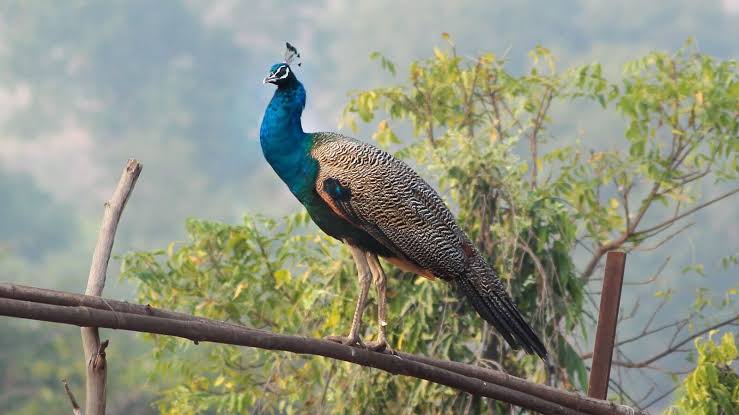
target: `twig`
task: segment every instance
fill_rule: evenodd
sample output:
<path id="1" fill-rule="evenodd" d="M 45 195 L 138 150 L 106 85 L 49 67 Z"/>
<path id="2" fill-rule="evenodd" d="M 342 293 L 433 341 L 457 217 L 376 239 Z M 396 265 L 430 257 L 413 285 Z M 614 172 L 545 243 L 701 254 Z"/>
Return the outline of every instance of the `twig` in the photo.
<path id="1" fill-rule="evenodd" d="M 739 192 L 739 188 L 734 189 L 682 213 L 673 215 L 673 217 L 658 224 L 642 230 L 637 230 L 637 228 L 655 198 L 658 194 L 660 187 L 660 183 L 656 182 L 653 186 L 648 195 L 643 199 L 642 206 L 635 217 L 630 224 L 617 239 L 604 245 L 598 245 L 593 253 L 584 270 L 580 276 L 587 282 L 593 274 L 603 255 L 608 251 L 620 248 L 630 238 L 637 236 L 642 238 L 653 236 L 653 232 L 657 233 L 672 225 L 674 223 L 696 212 L 733 195 Z"/>
<path id="2" fill-rule="evenodd" d="M 646 285 L 650 284 L 658 279 L 661 275 L 666 266 L 671 260 L 671 256 L 667 256 L 656 272 L 652 276 L 645 280 L 634 282 L 624 282 L 624 286 L 631 286 Z"/>
<path id="3" fill-rule="evenodd" d="M 634 234 L 644 235 L 656 231 L 658 231 L 691 214 L 695 212 L 711 205 L 715 203 L 731 196 L 739 192 L 739 187 L 732 190 L 714 198 L 708 201 L 671 218 L 664 221 L 647 229 L 641 230 Z"/>
<path id="4" fill-rule="evenodd" d="M 660 241 L 653 245 L 648 247 L 637 247 L 633 249 L 637 251 L 644 252 L 653 251 L 661 247 L 668 242 L 695 224 L 696 223 L 692 222 L 681 227 L 681 228 L 664 238 Z"/>
<path id="5" fill-rule="evenodd" d="M 110 200 L 105 203 L 105 209 L 97 243 L 93 255 L 85 294 L 91 296 L 101 296 L 105 283 L 108 264 L 110 258 L 116 230 L 123 210 L 143 167 L 136 160 L 130 159 L 122 173 L 117 186 Z M 104 351 L 108 343 L 107 339 L 101 345 L 98 328 L 94 327 L 81 327 L 81 333 L 86 365 L 86 401 L 85 412 L 89 415 L 104 415 L 106 404 L 106 376 L 107 368 Z"/>
<path id="6" fill-rule="evenodd" d="M 598 243 L 591 258 L 588 262 L 584 270 L 581 274 L 581 278 L 586 282 L 590 279 L 599 263 L 601 258 L 609 251 L 618 249 L 634 234 L 636 229 L 646 214 L 661 186 L 660 182 L 655 182 L 649 192 L 647 196 L 643 199 L 642 204 L 634 219 L 630 221 L 630 226 L 627 227 L 619 237 L 609 243 L 603 244 Z"/>
<path id="7" fill-rule="evenodd" d="M 643 409 L 646 409 L 673 393 L 678 387 L 678 385 L 677 385 L 675 386 L 674 386 L 670 389 L 666 391 L 649 402 L 643 405 Z"/>
<path id="8" fill-rule="evenodd" d="M 670 346 L 663 351 L 649 358 L 639 362 L 627 362 L 614 360 L 612 363 L 619 366 L 629 368 L 641 368 L 650 367 L 651 363 L 661 359 L 669 354 L 682 351 L 681 347 L 692 340 L 705 334 L 713 330 L 724 326 L 729 325 L 735 321 L 739 320 L 739 313 L 728 319 L 708 327 L 692 335 L 685 338 L 673 346 L 671 341 Z"/>
<path id="9" fill-rule="evenodd" d="M 63 379 L 62 382 L 64 386 L 65 391 L 69 399 L 72 406 L 72 410 L 74 415 L 82 415 L 81 409 L 80 408 L 74 395 L 70 389 L 68 383 L 66 379 Z"/>
<path id="10" fill-rule="evenodd" d="M 536 189 L 537 185 L 538 167 L 537 163 L 538 153 L 538 139 L 537 135 L 543 126 L 544 118 L 550 106 L 553 99 L 553 95 L 552 88 L 549 86 L 543 95 L 536 115 L 533 121 L 532 130 L 529 138 L 530 144 L 530 150 L 532 158 L 531 183 L 532 189 Z"/>

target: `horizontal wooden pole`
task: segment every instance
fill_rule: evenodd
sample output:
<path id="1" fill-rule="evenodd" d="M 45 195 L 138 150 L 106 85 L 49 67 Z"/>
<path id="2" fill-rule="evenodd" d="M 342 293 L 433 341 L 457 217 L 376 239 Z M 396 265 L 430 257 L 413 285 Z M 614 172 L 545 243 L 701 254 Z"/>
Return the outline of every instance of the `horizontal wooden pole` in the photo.
<path id="1" fill-rule="evenodd" d="M 472 393 L 511 403 L 529 409 L 544 413 L 614 415 L 638 414 L 633 408 L 585 397 L 581 395 L 534 383 L 500 372 L 466 364 L 401 353 L 396 356 L 343 345 L 323 340 L 297 336 L 282 335 L 237 325 L 126 302 L 0 282 L 0 315 L 83 326 L 92 326 L 177 336 L 195 341 L 206 341 L 323 356 L 381 369 L 391 373 L 417 377 Z"/>

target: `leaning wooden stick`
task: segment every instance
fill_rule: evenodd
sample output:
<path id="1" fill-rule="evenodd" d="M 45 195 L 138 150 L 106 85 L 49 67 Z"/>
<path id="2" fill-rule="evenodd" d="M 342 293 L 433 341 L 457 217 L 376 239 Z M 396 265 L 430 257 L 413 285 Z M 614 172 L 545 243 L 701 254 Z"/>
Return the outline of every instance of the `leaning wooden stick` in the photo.
<path id="1" fill-rule="evenodd" d="M 85 294 L 91 296 L 101 296 L 105 283 L 108 264 L 110 258 L 116 230 L 123 210 L 141 172 L 142 166 L 137 160 L 129 159 L 116 188 L 110 200 L 105 203 L 105 209 L 103 218 L 92 260 Z M 107 340 L 101 344 L 97 327 L 81 327 L 81 333 L 86 365 L 86 393 L 85 414 L 90 415 L 104 415 L 106 406 L 106 380 L 107 366 L 105 354 L 105 348 L 108 344 Z"/>

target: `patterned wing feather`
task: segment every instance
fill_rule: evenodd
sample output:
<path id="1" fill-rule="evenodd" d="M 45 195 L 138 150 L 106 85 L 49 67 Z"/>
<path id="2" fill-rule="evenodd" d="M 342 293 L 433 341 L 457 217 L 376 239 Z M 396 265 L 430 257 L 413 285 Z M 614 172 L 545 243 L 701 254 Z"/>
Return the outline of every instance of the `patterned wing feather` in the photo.
<path id="1" fill-rule="evenodd" d="M 453 216 L 434 189 L 404 163 L 391 155 L 375 147 L 337 134 L 319 133 L 315 138 L 311 154 L 318 162 L 317 191 L 338 214 L 369 233 L 380 241 L 387 240 L 393 243 L 393 252 L 441 278 L 448 279 L 464 271 L 465 254 L 462 248 L 468 240 L 458 227 Z M 342 200 L 336 197 L 342 191 L 351 198 Z"/>
<path id="2" fill-rule="evenodd" d="M 494 272 L 457 224 L 452 214 L 436 191 L 408 166 L 388 153 L 368 144 L 333 133 L 315 133 L 311 154 L 318 162 L 319 168 L 315 190 L 339 216 L 368 233 L 396 256 L 395 260 L 410 264 L 410 268 L 427 276 L 432 275 L 454 283 L 466 296 L 480 315 L 494 326 L 513 348 L 521 346 L 529 353 L 536 353 L 545 359 L 547 353 L 542 343 L 524 320 Z"/>

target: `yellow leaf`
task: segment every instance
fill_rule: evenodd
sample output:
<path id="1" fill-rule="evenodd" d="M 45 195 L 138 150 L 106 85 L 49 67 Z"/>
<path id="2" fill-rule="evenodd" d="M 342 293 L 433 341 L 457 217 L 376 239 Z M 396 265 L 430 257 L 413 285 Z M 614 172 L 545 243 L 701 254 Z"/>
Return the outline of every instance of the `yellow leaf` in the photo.
<path id="1" fill-rule="evenodd" d="M 233 296 L 232 299 L 236 299 L 240 294 L 246 286 L 246 282 L 242 282 L 238 284 L 236 288 Z"/>
<path id="2" fill-rule="evenodd" d="M 702 91 L 698 91 L 695 95 L 695 99 L 698 104 L 698 105 L 702 105 L 704 101 L 704 97 Z"/>
<path id="3" fill-rule="evenodd" d="M 498 139 L 498 135 L 497 130 L 493 129 L 492 129 L 490 133 L 490 138 L 491 142 L 495 143 Z"/>
<path id="4" fill-rule="evenodd" d="M 544 383 L 546 380 L 546 374 L 544 369 L 541 365 L 537 367 L 537 368 L 530 380 L 537 383 Z"/>
<path id="5" fill-rule="evenodd" d="M 337 327 L 340 322 L 341 316 L 341 310 L 337 303 L 336 305 L 332 306 L 331 312 L 326 320 L 326 322 L 325 326 L 329 328 Z"/>
<path id="6" fill-rule="evenodd" d="M 538 172 L 543 170 L 543 164 L 541 159 L 540 158 L 536 158 L 536 164 Z"/>
<path id="7" fill-rule="evenodd" d="M 613 198 L 611 198 L 609 202 L 611 209 L 616 209 L 619 207 L 619 203 L 617 199 Z"/>
<path id="8" fill-rule="evenodd" d="M 225 379 L 223 376 L 218 376 L 214 382 L 214 386 L 219 386 L 224 383 Z"/>
<path id="9" fill-rule="evenodd" d="M 489 64 L 494 62 L 495 60 L 495 55 L 492 53 L 486 53 L 481 57 L 481 61 L 486 64 Z"/>
<path id="10" fill-rule="evenodd" d="M 281 286 L 285 283 L 291 280 L 291 274 L 289 270 L 285 269 L 282 269 L 275 271 L 274 276 L 276 284 L 276 288 Z"/>
<path id="11" fill-rule="evenodd" d="M 443 32 L 441 35 L 442 38 L 446 40 L 449 40 L 450 38 L 450 34 L 446 32 Z"/>
<path id="12" fill-rule="evenodd" d="M 437 59 L 442 61 L 446 58 L 444 54 L 441 50 L 436 47 L 434 47 L 433 50 L 435 55 Z"/>
<path id="13" fill-rule="evenodd" d="M 683 193 L 672 192 L 671 194 L 670 192 L 670 197 L 675 200 L 682 202 L 688 202 L 692 201 L 690 196 Z"/>

